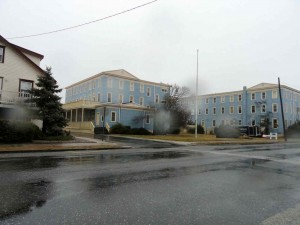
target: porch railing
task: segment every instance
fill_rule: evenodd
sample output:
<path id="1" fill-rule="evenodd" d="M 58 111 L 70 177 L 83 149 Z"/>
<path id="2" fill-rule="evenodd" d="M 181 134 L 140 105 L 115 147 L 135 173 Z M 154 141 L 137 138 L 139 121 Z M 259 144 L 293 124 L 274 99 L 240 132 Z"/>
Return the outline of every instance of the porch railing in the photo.
<path id="1" fill-rule="evenodd" d="M 1 104 L 11 104 L 24 103 L 24 102 L 32 97 L 28 92 L 14 92 L 10 91 L 0 90 L 0 100 Z"/>

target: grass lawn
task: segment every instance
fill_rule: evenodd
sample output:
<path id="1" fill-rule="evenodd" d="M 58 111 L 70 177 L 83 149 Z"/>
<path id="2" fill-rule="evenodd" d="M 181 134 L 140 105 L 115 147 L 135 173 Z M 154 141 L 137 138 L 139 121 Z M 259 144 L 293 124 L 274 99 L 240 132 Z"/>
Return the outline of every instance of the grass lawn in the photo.
<path id="1" fill-rule="evenodd" d="M 194 134 L 181 134 L 177 135 L 123 135 L 126 136 L 140 138 L 150 139 L 165 140 L 173 141 L 188 142 L 213 142 L 217 143 L 218 142 L 239 142 L 244 143 L 253 142 L 266 143 L 264 142 L 274 141 L 274 139 L 272 140 L 267 139 L 263 138 L 239 137 L 241 138 L 218 138 L 217 139 L 215 135 L 203 134 L 198 134 L 197 138 L 196 139 Z"/>

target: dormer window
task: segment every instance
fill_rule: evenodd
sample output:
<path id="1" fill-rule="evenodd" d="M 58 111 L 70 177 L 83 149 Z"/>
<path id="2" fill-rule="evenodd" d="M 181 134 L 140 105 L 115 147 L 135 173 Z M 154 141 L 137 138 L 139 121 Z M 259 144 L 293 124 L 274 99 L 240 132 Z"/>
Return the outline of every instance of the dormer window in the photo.
<path id="1" fill-rule="evenodd" d="M 4 61 L 5 47 L 4 46 L 0 46 L 0 63 L 4 63 Z"/>

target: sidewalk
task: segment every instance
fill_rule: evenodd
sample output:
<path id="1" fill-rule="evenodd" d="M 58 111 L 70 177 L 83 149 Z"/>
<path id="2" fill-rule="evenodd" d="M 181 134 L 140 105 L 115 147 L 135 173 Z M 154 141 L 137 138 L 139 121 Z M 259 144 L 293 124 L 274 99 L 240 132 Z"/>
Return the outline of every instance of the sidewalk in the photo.
<path id="1" fill-rule="evenodd" d="M 97 139 L 90 138 L 84 137 L 75 137 L 75 140 L 65 142 L 47 141 L 34 141 L 33 143 L 15 144 L 0 144 L 0 153 L 9 153 L 9 152 L 13 153 L 20 152 L 32 152 L 48 151 L 52 151 L 85 150 L 97 150 L 112 149 L 116 149 L 125 148 L 115 143 L 114 143 L 102 141 Z"/>

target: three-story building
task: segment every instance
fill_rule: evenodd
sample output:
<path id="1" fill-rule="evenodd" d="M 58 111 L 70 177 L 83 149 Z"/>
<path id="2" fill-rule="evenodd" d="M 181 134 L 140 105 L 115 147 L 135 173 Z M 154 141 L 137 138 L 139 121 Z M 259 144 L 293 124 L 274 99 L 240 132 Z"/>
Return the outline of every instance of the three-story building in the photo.
<path id="1" fill-rule="evenodd" d="M 70 121 L 68 129 L 90 132 L 93 132 L 94 128 L 105 126 L 108 130 L 113 125 L 117 123 L 121 123 L 132 128 L 144 128 L 152 132 L 154 128 L 154 112 L 164 104 L 164 99 L 165 95 L 169 90 L 169 85 L 142 80 L 122 69 L 121 70 L 105 71 L 66 87 L 66 95 L 64 107 L 66 111 L 66 116 Z"/>
<path id="2" fill-rule="evenodd" d="M 222 125 L 249 126 L 265 126 L 268 120 L 270 132 L 283 133 L 283 125 L 280 102 L 278 84 L 261 83 L 250 88 L 243 87 L 243 90 L 198 96 L 198 108 L 196 113 L 195 104 L 196 97 L 186 98 L 181 101 L 190 109 L 192 116 L 192 120 L 195 120 L 196 114 L 197 116 L 198 123 L 202 125 L 208 133 L 209 132 L 213 131 L 215 127 Z M 285 128 L 293 124 L 300 119 L 300 91 L 281 84 L 281 89 L 285 122 Z"/>

